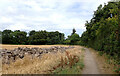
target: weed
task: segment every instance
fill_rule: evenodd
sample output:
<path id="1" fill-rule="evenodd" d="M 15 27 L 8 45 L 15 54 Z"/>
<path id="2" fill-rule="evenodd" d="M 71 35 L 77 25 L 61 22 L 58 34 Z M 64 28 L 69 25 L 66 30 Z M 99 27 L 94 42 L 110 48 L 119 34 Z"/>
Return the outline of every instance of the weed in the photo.
<path id="1" fill-rule="evenodd" d="M 53 67 L 53 72 L 51 73 L 58 74 L 76 74 L 74 73 L 79 74 L 80 72 L 80 71 L 84 66 L 82 59 L 81 62 L 79 57 L 75 55 L 71 55 L 68 51 L 65 52 L 66 54 L 65 58 L 61 57 L 61 61 L 60 62 L 57 66 Z"/>
<path id="2" fill-rule="evenodd" d="M 104 53 L 103 51 L 99 51 L 98 53 L 101 57 Z"/>
<path id="3" fill-rule="evenodd" d="M 81 48 L 82 51 L 85 51 L 85 48 Z"/>

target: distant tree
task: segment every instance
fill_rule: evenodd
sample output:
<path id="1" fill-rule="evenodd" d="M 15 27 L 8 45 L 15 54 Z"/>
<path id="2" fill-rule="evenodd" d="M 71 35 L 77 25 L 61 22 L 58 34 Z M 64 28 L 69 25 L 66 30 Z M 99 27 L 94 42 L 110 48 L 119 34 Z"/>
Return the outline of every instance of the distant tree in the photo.
<path id="1" fill-rule="evenodd" d="M 35 30 L 30 31 L 28 36 L 27 37 L 27 32 L 18 30 L 13 31 L 9 30 L 4 30 L 2 33 L 2 35 L 0 35 L 1 38 L 2 36 L 1 40 L 3 41 L 3 44 L 29 44 L 38 45 L 53 44 L 62 44 L 64 40 L 64 33 L 61 33 L 57 31 L 53 32 L 47 32 L 46 30 L 42 31 L 44 30 L 39 31 L 35 31 Z"/>
<path id="2" fill-rule="evenodd" d="M 80 39 L 79 35 L 75 33 L 76 31 L 74 28 L 73 31 L 70 37 L 69 35 L 68 37 L 64 42 L 64 44 L 68 44 L 75 45 L 79 43 L 77 42 L 81 40 Z"/>
<path id="3" fill-rule="evenodd" d="M 27 40 L 27 33 L 24 31 L 16 30 L 12 33 L 13 39 L 13 43 L 16 44 L 26 44 Z"/>
<path id="4" fill-rule="evenodd" d="M 50 44 L 62 44 L 64 40 L 64 34 L 63 33 L 59 33 L 58 31 L 54 32 L 49 32 L 48 36 L 49 40 L 48 40 Z"/>
<path id="5" fill-rule="evenodd" d="M 31 36 L 35 34 L 35 30 L 33 30 L 29 32 L 29 36 Z"/>
<path id="6" fill-rule="evenodd" d="M 79 35 L 75 33 L 72 35 L 71 34 L 70 40 L 70 44 L 74 45 L 78 43 L 76 42 L 80 40 L 80 39 Z"/>
<path id="7" fill-rule="evenodd" d="M 10 44 L 11 43 L 12 45 L 12 40 L 13 36 L 12 35 L 12 31 L 10 30 L 4 30 L 2 33 L 2 43 L 5 44 Z"/>
<path id="8" fill-rule="evenodd" d="M 76 31 L 75 28 L 73 28 L 72 35 L 75 34 Z"/>

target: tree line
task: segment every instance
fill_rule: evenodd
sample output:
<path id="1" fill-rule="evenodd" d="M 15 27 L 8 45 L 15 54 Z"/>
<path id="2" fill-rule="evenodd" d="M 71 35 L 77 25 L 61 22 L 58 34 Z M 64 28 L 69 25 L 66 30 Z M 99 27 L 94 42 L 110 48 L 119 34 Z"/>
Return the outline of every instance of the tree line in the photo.
<path id="1" fill-rule="evenodd" d="M 0 39 L 2 40 L 2 44 L 14 44 L 29 45 L 27 44 L 32 45 L 45 45 L 60 44 L 70 44 L 74 45 L 78 43 L 77 42 L 81 39 L 78 38 L 80 38 L 78 34 L 74 33 L 77 31 L 74 29 L 73 28 L 73 33 L 69 36 L 68 37 L 66 40 L 65 37 L 64 33 L 61 33 L 57 31 L 53 32 L 47 32 L 46 30 L 42 31 L 44 30 L 38 31 L 34 31 L 36 30 L 29 31 L 29 33 L 28 33 L 24 31 L 16 30 L 14 31 L 6 29 L 7 30 L 0 31 L 1 35 L 0 33 Z"/>
<path id="2" fill-rule="evenodd" d="M 26 44 L 27 45 L 28 44 L 33 45 L 31 44 L 38 45 L 53 44 L 61 44 L 64 39 L 64 34 L 62 33 L 57 32 L 59 31 L 51 32 L 47 32 L 46 30 L 42 31 L 44 30 L 38 31 L 33 30 L 28 33 L 24 31 L 16 30 L 15 31 L 9 30 L 3 30 L 2 33 L 2 44 Z"/>

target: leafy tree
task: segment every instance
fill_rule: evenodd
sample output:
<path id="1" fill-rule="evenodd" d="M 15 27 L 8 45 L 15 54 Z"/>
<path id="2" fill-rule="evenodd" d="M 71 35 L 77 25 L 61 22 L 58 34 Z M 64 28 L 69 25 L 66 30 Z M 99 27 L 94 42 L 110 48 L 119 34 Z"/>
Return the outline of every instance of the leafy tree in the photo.
<path id="1" fill-rule="evenodd" d="M 76 31 L 73 27 L 73 30 L 72 35 L 75 34 Z"/>
<path id="2" fill-rule="evenodd" d="M 119 24 L 120 20 L 118 16 L 118 13 L 120 4 L 119 4 L 120 2 L 108 2 L 108 4 L 103 6 L 103 8 L 101 4 L 96 11 L 94 13 L 93 17 L 90 21 L 90 22 L 87 21 L 85 25 L 86 27 L 86 31 L 82 34 L 81 39 L 81 45 L 82 45 L 86 46 L 91 47 L 99 51 L 104 51 L 102 52 L 106 53 L 111 56 L 117 60 L 120 60 L 120 46 L 119 44 L 120 38 L 119 39 L 120 35 L 119 29 L 120 30 Z M 111 15 L 112 13 L 112 17 Z"/>
<path id="3" fill-rule="evenodd" d="M 6 44 L 10 44 L 11 43 L 12 45 L 12 37 L 13 39 L 12 35 L 12 31 L 10 30 L 4 30 L 2 33 L 2 43 Z"/>
<path id="4" fill-rule="evenodd" d="M 26 44 L 27 38 L 27 33 L 23 31 L 17 30 L 16 30 L 12 33 L 13 39 L 13 43 L 16 44 Z"/>
<path id="5" fill-rule="evenodd" d="M 64 44 L 68 44 L 75 45 L 80 44 L 77 42 L 81 40 L 80 39 L 79 35 L 75 33 L 76 31 L 77 30 L 73 29 L 73 32 L 70 37 L 69 35 L 68 37 L 64 42 Z"/>
<path id="6" fill-rule="evenodd" d="M 33 30 L 29 32 L 29 36 L 30 36 L 34 35 L 36 31 L 34 30 Z"/>

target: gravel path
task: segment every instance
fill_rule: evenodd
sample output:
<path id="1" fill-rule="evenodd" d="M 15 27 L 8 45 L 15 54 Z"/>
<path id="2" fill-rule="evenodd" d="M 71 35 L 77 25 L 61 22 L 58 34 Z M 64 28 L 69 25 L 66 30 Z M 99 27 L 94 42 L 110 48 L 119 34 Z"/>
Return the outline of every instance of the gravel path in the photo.
<path id="1" fill-rule="evenodd" d="M 85 53 L 84 62 L 85 66 L 83 70 L 82 74 L 100 74 L 98 67 L 98 65 L 96 63 L 95 59 L 92 54 L 89 50 L 90 49 L 85 48 Z"/>

